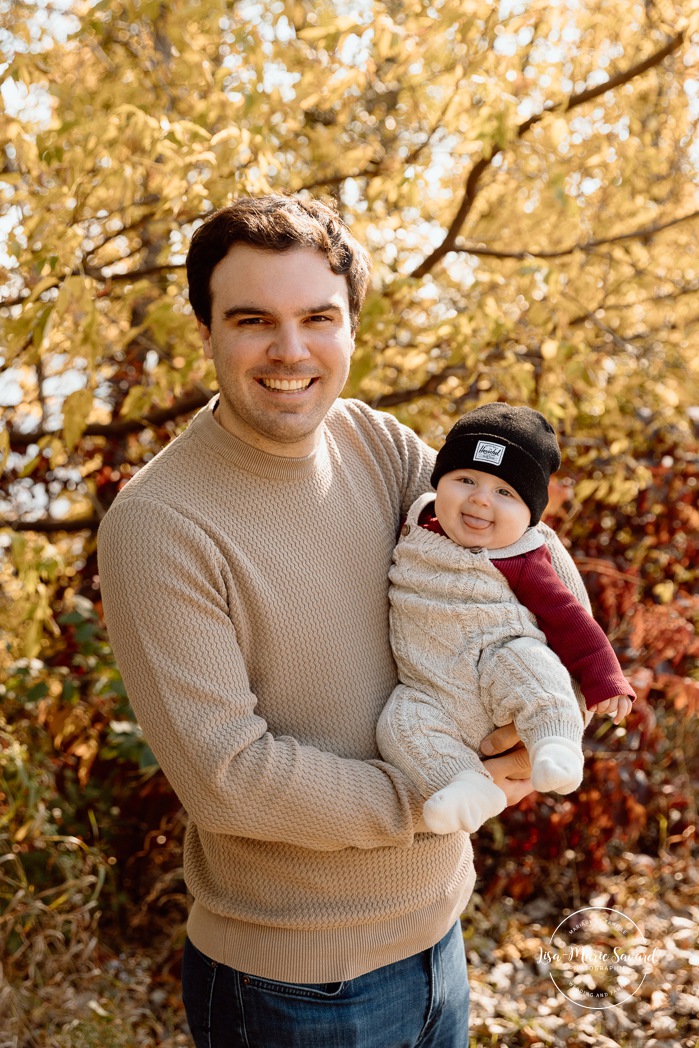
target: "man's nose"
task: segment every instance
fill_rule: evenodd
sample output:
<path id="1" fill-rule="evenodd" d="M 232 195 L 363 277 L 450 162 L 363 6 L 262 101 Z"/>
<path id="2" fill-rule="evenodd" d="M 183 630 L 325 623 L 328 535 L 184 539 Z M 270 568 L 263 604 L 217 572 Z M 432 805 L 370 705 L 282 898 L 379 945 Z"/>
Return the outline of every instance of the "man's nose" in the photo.
<path id="1" fill-rule="evenodd" d="M 277 330 L 268 350 L 268 355 L 272 358 L 289 364 L 306 358 L 310 355 L 302 333 L 293 325 L 282 325 Z"/>

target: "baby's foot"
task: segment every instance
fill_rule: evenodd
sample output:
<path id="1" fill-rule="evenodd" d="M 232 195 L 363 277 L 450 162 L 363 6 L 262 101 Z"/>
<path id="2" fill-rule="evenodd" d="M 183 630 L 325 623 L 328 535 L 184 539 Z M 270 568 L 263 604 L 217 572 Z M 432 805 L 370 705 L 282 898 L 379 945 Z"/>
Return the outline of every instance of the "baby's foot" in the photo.
<path id="1" fill-rule="evenodd" d="M 582 781 L 583 763 L 583 756 L 579 747 L 565 739 L 544 739 L 534 745 L 530 750 L 530 757 L 532 768 L 532 783 L 535 789 L 542 792 L 554 791 L 563 794 L 567 794 L 578 788 Z"/>
<path id="2" fill-rule="evenodd" d="M 426 802 L 423 809 L 423 819 L 431 833 L 446 834 L 461 830 L 470 833 L 476 832 L 483 823 L 503 810 L 507 803 L 506 794 L 495 783 L 484 775 L 474 771 L 467 771 L 460 774 L 445 787 L 430 797 Z"/>

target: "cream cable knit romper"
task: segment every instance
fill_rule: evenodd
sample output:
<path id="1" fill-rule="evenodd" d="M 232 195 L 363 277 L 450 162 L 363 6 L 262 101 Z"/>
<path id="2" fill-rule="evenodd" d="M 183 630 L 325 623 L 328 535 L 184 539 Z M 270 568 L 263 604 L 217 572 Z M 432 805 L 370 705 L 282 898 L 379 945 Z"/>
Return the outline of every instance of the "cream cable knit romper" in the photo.
<path id="1" fill-rule="evenodd" d="M 483 821 L 505 808 L 505 794 L 493 782 L 477 754 L 481 741 L 495 727 L 513 721 L 531 756 L 551 741 L 572 753 L 582 772 L 583 715 L 568 672 L 548 646 L 533 614 L 520 604 L 492 558 L 521 554 L 542 545 L 551 531 L 544 524 L 528 530 L 518 542 L 502 550 L 469 550 L 418 525 L 419 515 L 435 494 L 426 492 L 411 507 L 390 568 L 391 638 L 401 684 L 394 690 L 382 714 L 376 734 L 382 754 L 409 776 L 426 799 L 459 779 L 463 782 L 461 793 L 476 796 L 470 815 L 442 825 L 439 818 L 430 823 L 431 802 L 425 808 L 426 823 L 438 833 L 460 828 L 474 832 Z M 565 578 L 565 565 L 554 564 L 563 581 L 579 594 L 579 580 Z"/>

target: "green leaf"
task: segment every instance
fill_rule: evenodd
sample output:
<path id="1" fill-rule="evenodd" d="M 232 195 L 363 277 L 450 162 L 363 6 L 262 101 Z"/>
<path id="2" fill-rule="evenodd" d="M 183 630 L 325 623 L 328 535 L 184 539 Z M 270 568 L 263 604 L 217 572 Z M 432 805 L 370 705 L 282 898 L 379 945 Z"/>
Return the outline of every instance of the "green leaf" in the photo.
<path id="1" fill-rule="evenodd" d="M 65 400 L 63 406 L 63 431 L 67 446 L 71 450 L 75 448 L 86 427 L 93 402 L 93 394 L 91 390 L 84 388 L 71 393 Z"/>

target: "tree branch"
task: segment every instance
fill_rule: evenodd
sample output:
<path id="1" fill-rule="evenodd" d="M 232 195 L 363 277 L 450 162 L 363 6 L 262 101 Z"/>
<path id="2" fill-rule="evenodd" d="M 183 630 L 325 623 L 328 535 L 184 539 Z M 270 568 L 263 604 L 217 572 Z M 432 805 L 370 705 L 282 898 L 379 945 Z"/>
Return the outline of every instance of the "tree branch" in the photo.
<path id="1" fill-rule="evenodd" d="M 438 262 L 447 254 L 454 249 L 460 231 L 474 203 L 480 179 L 491 163 L 494 156 L 501 151 L 499 147 L 493 151 L 490 158 L 481 158 L 474 166 L 469 173 L 463 198 L 457 212 L 441 245 L 437 248 L 418 266 L 414 269 L 410 275 L 417 279 L 421 278 L 431 271 Z"/>
<path id="2" fill-rule="evenodd" d="M 482 176 L 491 165 L 495 156 L 504 148 L 496 145 L 488 158 L 482 157 L 470 171 L 460 205 L 441 244 L 416 267 L 410 275 L 416 278 L 421 278 L 431 271 L 444 256 L 454 249 L 464 223 L 473 205 Z M 562 109 L 566 113 L 634 79 L 659 64 L 682 45 L 685 36 L 684 31 L 680 31 L 666 42 L 664 46 L 642 61 L 618 73 L 602 83 L 570 96 Z M 561 106 L 550 102 L 544 106 L 542 111 L 533 115 L 517 127 L 514 136 L 515 140 L 520 140 L 532 127 Z"/>
<path id="3" fill-rule="evenodd" d="M 423 142 L 416 146 L 412 152 L 406 157 L 405 162 L 406 167 L 416 162 L 420 154 L 427 146 L 441 126 L 451 105 L 458 94 L 458 89 L 455 89 L 446 102 L 430 130 L 427 134 Z"/>
<path id="4" fill-rule="evenodd" d="M 633 583 L 639 585 L 642 581 L 638 575 L 632 571 L 625 572 L 618 569 L 601 559 L 584 556 L 575 556 L 575 564 L 582 571 L 586 571 L 604 575 L 615 578 L 621 581 Z"/>
<path id="5" fill-rule="evenodd" d="M 326 178 L 319 178 L 309 183 L 297 187 L 293 192 L 298 193 L 304 191 L 311 191 L 320 187 L 331 186 L 338 186 L 348 179 L 363 178 L 372 178 L 380 174 L 380 167 L 381 161 L 371 163 L 364 169 L 343 174 L 337 174 L 331 175 Z"/>
<path id="6" fill-rule="evenodd" d="M 100 281 L 113 283 L 119 281 L 133 281 L 144 277 L 185 268 L 185 263 L 161 263 L 122 273 L 113 273 L 106 277 L 102 276 L 100 268 L 83 266 L 83 272 L 88 276 Z M 117 260 L 113 263 L 108 264 L 113 265 L 124 260 Z"/>
<path id="7" fill-rule="evenodd" d="M 431 375 L 419 386 L 402 390 L 398 390 L 382 395 L 371 402 L 373 407 L 380 409 L 390 408 L 424 396 L 428 396 L 437 393 L 442 382 L 446 379 L 453 376 L 464 377 L 464 365 L 453 365 L 444 368 L 439 372 Z"/>
<path id="8" fill-rule="evenodd" d="M 145 226 L 152 216 L 149 211 L 136 221 L 104 236 L 100 243 L 85 254 L 84 258 L 61 276 L 57 275 L 52 285 L 45 287 L 45 291 L 61 286 L 65 280 L 77 275 L 89 276 L 99 282 L 132 280 L 158 273 L 186 268 L 184 263 L 164 263 L 125 273 L 117 273 L 105 278 L 102 271 L 106 265 L 111 266 L 126 260 L 121 258 L 100 266 L 91 265 L 88 260 L 92 258 L 107 244 L 118 237 L 127 235 Z M 121 212 L 119 208 L 104 218 L 98 219 L 93 216 L 83 216 L 75 221 L 74 226 L 93 221 L 105 222 Z M 19 295 L 12 299 L 4 299 L 0 304 L 4 307 L 23 305 L 29 297 L 29 293 L 25 295 Z M 183 216 L 177 220 L 179 227 L 191 223 L 202 215 L 198 214 L 190 216 Z M 130 208 L 143 207 L 160 199 L 157 197 L 143 199 L 129 206 Z"/>
<path id="9" fill-rule="evenodd" d="M 657 233 L 682 223 L 699 217 L 699 209 L 688 214 L 655 225 L 643 227 L 637 230 L 607 238 L 603 238 L 575 244 L 569 247 L 552 251 L 541 251 L 531 250 L 510 252 L 487 248 L 464 246 L 457 249 L 461 252 L 480 257 L 490 257 L 500 259 L 524 260 L 533 258 L 554 259 L 566 256 L 578 251 L 588 253 L 600 247 L 628 240 L 651 237 Z"/>
<path id="10" fill-rule="evenodd" d="M 182 397 L 167 408 L 156 409 L 148 415 L 141 418 L 128 418 L 114 420 L 108 423 L 90 423 L 83 432 L 83 436 L 102 436 L 108 438 L 118 438 L 150 428 L 159 428 L 169 422 L 192 413 L 205 405 L 214 395 L 214 391 L 199 389 Z M 39 441 L 44 436 L 56 435 L 60 430 L 47 431 L 41 428 L 27 433 L 14 430 L 9 431 L 12 450 L 24 448 Z"/>
<path id="11" fill-rule="evenodd" d="M 8 528 L 16 532 L 32 532 L 48 534 L 63 532 L 72 533 L 85 530 L 96 531 L 100 522 L 98 516 L 63 520 L 48 517 L 33 521 L 12 520 L 0 519 L 0 529 Z"/>
<path id="12" fill-rule="evenodd" d="M 351 173 L 332 175 L 326 178 L 319 178 L 309 183 L 297 187 L 293 192 L 310 191 L 319 187 L 340 185 L 349 178 L 372 178 L 381 174 L 381 159 L 372 162 L 362 170 Z M 420 154 L 424 150 L 441 126 L 449 108 L 458 94 L 456 88 L 447 100 L 435 122 L 426 134 L 425 138 L 404 160 L 404 166 L 409 166 L 417 160 Z M 385 143 L 381 142 L 381 146 L 385 149 Z"/>

